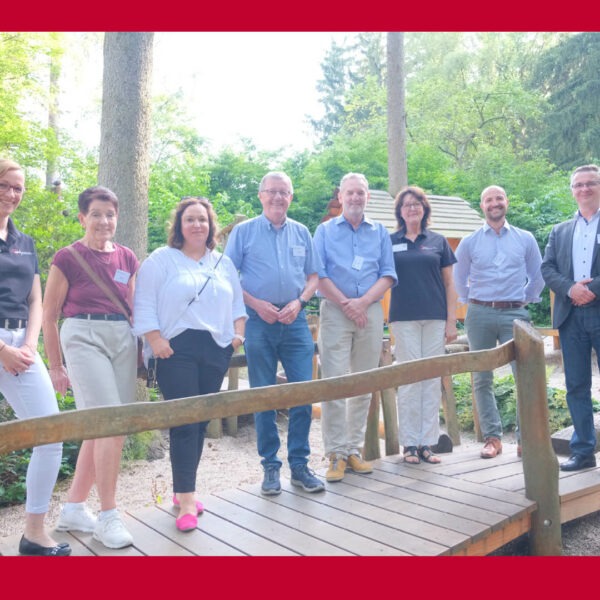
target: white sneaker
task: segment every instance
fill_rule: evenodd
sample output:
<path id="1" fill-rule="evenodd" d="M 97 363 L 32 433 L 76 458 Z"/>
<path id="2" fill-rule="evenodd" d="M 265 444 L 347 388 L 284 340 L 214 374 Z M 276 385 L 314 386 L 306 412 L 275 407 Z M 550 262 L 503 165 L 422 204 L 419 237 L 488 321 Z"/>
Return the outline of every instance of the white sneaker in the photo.
<path id="1" fill-rule="evenodd" d="M 124 525 L 117 511 L 114 513 L 102 520 L 98 519 L 93 535 L 93 539 L 97 540 L 107 547 L 112 549 L 122 548 L 133 544 L 133 537 Z"/>
<path id="2" fill-rule="evenodd" d="M 66 511 L 64 505 L 61 511 L 58 522 L 55 529 L 59 531 L 70 531 L 93 532 L 95 529 L 97 521 L 96 517 L 83 505 Z"/>

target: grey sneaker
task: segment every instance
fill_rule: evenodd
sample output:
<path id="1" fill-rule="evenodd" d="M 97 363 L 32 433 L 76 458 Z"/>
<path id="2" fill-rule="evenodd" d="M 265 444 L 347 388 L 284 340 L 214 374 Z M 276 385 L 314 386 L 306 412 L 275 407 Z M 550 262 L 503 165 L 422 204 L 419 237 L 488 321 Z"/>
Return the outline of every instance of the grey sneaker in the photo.
<path id="1" fill-rule="evenodd" d="M 93 532 L 95 529 L 97 522 L 97 518 L 84 506 L 81 505 L 66 511 L 64 505 L 61 511 L 58 522 L 55 528 L 58 531 L 70 531 Z"/>
<path id="2" fill-rule="evenodd" d="M 264 469 L 264 477 L 261 488 L 261 493 L 264 495 L 277 495 L 281 493 L 280 474 L 279 476 L 280 468 L 277 466 L 266 466 Z"/>
<path id="3" fill-rule="evenodd" d="M 325 487 L 321 480 L 316 477 L 313 471 L 309 469 L 306 465 L 296 465 L 291 470 L 292 475 L 291 478 L 291 484 L 295 486 L 300 487 L 305 491 L 311 493 L 324 491 Z"/>
<path id="4" fill-rule="evenodd" d="M 98 519 L 96 527 L 93 534 L 93 539 L 100 541 L 105 547 L 116 549 L 125 547 L 133 544 L 133 537 L 124 525 L 117 511 L 103 520 Z"/>

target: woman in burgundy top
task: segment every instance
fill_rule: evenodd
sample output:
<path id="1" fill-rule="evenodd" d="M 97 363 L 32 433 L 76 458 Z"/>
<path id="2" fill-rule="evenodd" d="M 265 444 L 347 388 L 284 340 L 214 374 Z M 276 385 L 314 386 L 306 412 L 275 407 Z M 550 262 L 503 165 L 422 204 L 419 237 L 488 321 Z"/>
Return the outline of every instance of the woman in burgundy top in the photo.
<path id="1" fill-rule="evenodd" d="M 131 331 L 130 319 L 135 277 L 139 263 L 132 250 L 113 242 L 118 218 L 118 199 L 112 191 L 99 186 L 87 189 L 79 195 L 79 219 L 85 233 L 82 239 L 56 253 L 50 270 L 44 299 L 43 322 L 44 341 L 50 365 L 50 375 L 56 391 L 65 394 L 68 384 L 72 386 L 77 407 L 84 408 L 131 403 L 135 401 L 137 356 L 136 340 Z M 121 548 L 133 543 L 132 537 L 125 527 L 116 508 L 116 488 L 124 436 L 83 441 L 72 484 L 57 526 L 61 531 L 76 530 L 93 532 L 93 537 L 109 548 Z M 94 483 L 100 500 L 100 513 L 96 519 L 86 508 L 85 502 Z M 58 320 L 62 314 L 65 318 L 59 337 Z M 112 298 L 102 289 L 103 285 L 112 294 Z M 81 261 L 88 265 L 88 269 L 83 268 Z"/>

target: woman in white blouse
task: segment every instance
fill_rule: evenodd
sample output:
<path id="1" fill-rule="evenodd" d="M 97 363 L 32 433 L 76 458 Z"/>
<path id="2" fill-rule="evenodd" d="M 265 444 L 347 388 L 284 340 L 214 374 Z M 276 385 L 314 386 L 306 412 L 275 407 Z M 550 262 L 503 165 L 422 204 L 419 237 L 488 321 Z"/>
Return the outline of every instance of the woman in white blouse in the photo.
<path id="1" fill-rule="evenodd" d="M 134 298 L 134 332 L 145 337 L 144 355 L 146 360 L 152 357 L 157 359 L 156 375 L 159 388 L 165 400 L 208 394 L 219 391 L 233 352 L 243 343 L 246 315 L 238 274 L 231 260 L 215 251 L 217 230 L 216 214 L 207 198 L 192 197 L 183 199 L 176 208 L 168 239 L 168 245 L 155 250 L 140 267 Z M 196 497 L 196 474 L 202 452 L 207 421 L 170 428 L 170 452 L 173 480 L 173 503 L 181 509 L 175 524 L 180 531 L 191 531 L 197 527 L 197 516 L 204 509 Z"/>

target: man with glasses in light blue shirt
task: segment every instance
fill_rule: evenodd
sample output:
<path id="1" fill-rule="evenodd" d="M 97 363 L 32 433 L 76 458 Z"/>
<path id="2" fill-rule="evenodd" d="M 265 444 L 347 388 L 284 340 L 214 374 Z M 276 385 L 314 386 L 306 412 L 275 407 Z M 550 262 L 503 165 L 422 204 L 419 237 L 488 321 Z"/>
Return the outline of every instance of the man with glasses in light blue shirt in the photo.
<path id="1" fill-rule="evenodd" d="M 553 327 L 558 329 L 561 343 L 567 393 L 566 397 L 574 428 L 570 443 L 571 457 L 560 465 L 562 471 L 573 471 L 596 466 L 595 448 L 596 438 L 591 392 L 592 377 L 591 370 L 591 355 L 593 347 L 600 367 L 600 168 L 596 165 L 585 165 L 574 170 L 571 179 L 571 191 L 579 207 L 573 219 L 556 225 L 551 232 L 542 264 L 542 274 L 548 286 L 555 294 L 553 317 Z"/>
<path id="2" fill-rule="evenodd" d="M 460 303 L 469 303 L 465 321 L 470 350 L 480 350 L 492 348 L 513 338 L 513 323 L 515 319 L 530 321 L 526 304 L 539 302 L 544 285 L 540 270 L 541 254 L 534 236 L 529 232 L 511 225 L 505 220 L 509 202 L 505 191 L 501 186 L 492 185 L 483 190 L 480 204 L 486 223 L 479 229 L 461 240 L 455 253 L 457 260 L 454 266 L 454 280 Z M 479 456 L 486 459 L 493 458 L 502 452 L 502 425 L 493 389 L 493 371 L 473 372 L 474 390 L 480 428 L 485 443 Z M 519 457 L 521 452 L 519 443 L 517 450 Z M 514 361 L 511 365 L 515 374 Z"/>
<path id="3" fill-rule="evenodd" d="M 293 196 L 292 182 L 286 174 L 281 172 L 270 172 L 265 175 L 260 183 L 258 195 L 264 212 L 259 216 L 239 224 L 231 231 L 225 252 L 232 260 L 239 272 L 248 316 L 245 333 L 245 350 L 251 387 L 275 385 L 278 359 L 284 368 L 288 383 L 312 380 L 312 363 L 314 344 L 308 325 L 304 309 L 315 292 L 318 282 L 318 263 L 309 231 L 305 226 L 287 217 L 287 212 Z M 310 492 L 324 491 L 324 485 L 307 466 L 310 453 L 309 432 L 311 424 L 312 405 L 289 408 L 287 447 L 292 484 Z M 281 494 L 280 473 L 281 461 L 277 455 L 280 445 L 275 409 L 255 414 L 258 453 L 262 458 L 264 476 L 261 491 L 265 496 Z"/>
<path id="4" fill-rule="evenodd" d="M 319 271 L 319 292 L 322 297 L 318 340 L 322 377 L 327 378 L 376 368 L 379 364 L 383 334 L 383 309 L 380 301 L 384 293 L 397 282 L 390 235 L 383 226 L 364 215 L 369 196 L 368 182 L 364 175 L 350 172 L 342 178 L 338 197 L 342 206 L 341 215 L 319 225 L 314 236 L 315 247 L 322 265 Z M 326 401 L 322 406 L 322 429 L 325 452 L 330 461 L 326 476 L 328 482 L 342 481 L 346 467 L 357 473 L 372 473 L 372 465 L 365 461 L 362 455 L 370 398 L 368 394 L 352 398 Z"/>

